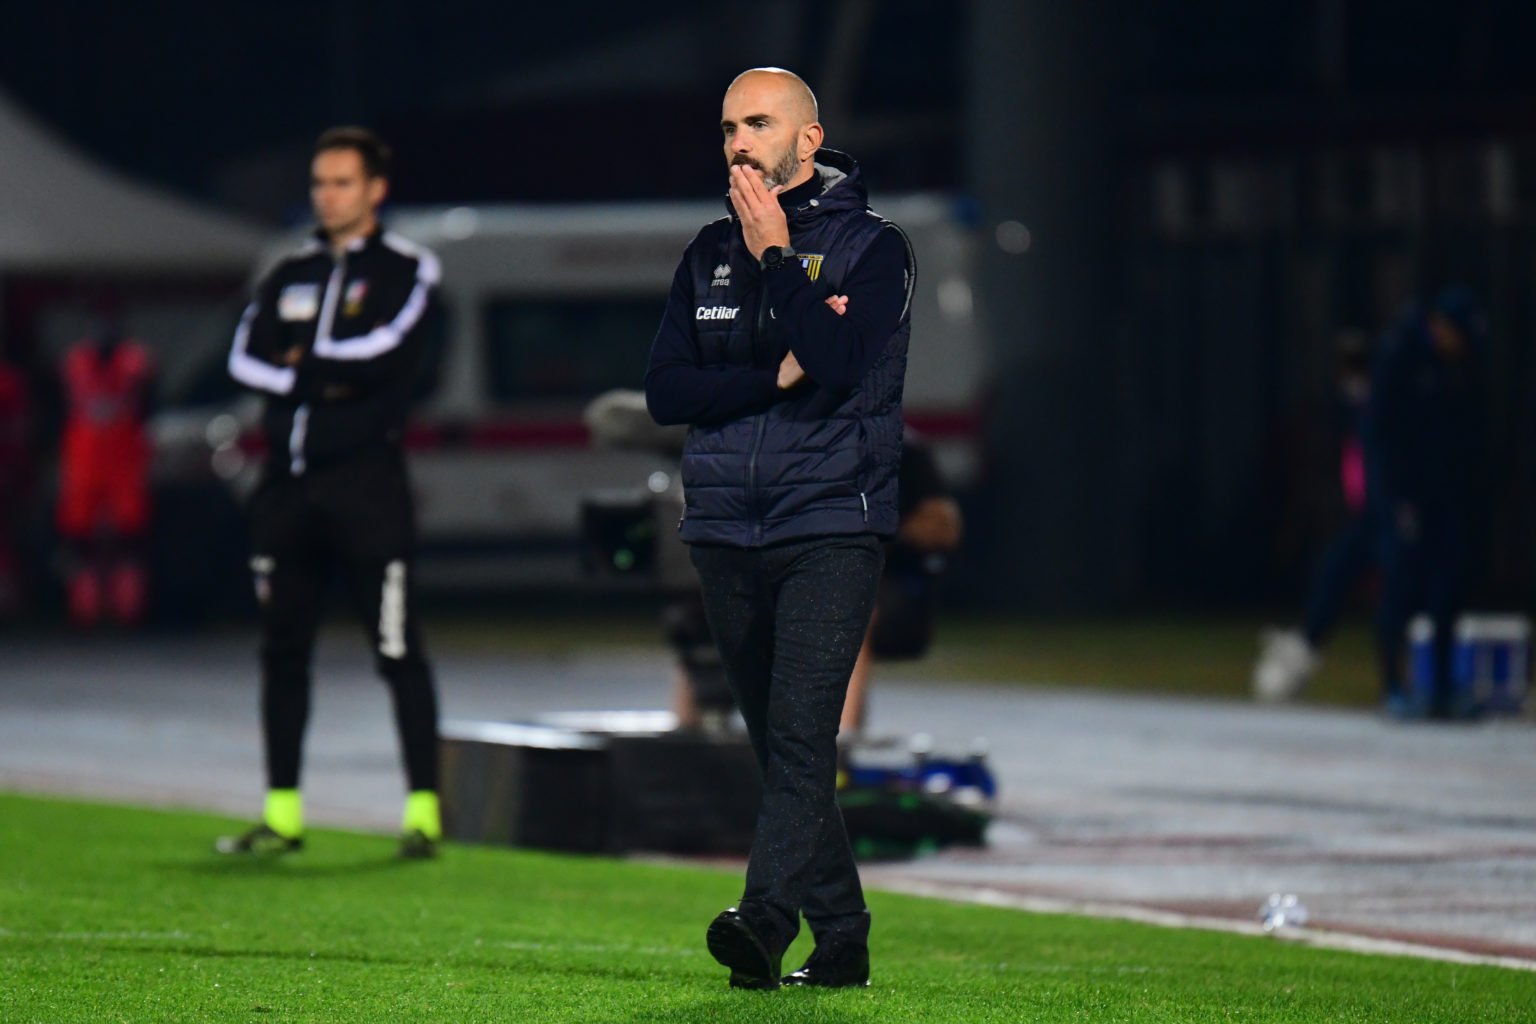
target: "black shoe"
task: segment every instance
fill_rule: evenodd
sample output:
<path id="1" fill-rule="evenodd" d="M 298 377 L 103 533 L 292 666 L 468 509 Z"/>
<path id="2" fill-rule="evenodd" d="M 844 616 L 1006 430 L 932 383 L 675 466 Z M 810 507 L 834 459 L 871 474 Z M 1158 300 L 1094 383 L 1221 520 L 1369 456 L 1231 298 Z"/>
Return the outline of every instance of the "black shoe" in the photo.
<path id="1" fill-rule="evenodd" d="M 402 837 L 398 851 L 398 858 L 411 860 L 436 858 L 438 851 L 438 843 L 419 829 L 413 829 Z"/>
<path id="2" fill-rule="evenodd" d="M 254 855 L 258 856 L 277 855 L 301 850 L 303 846 L 303 837 L 284 837 L 264 823 L 259 823 L 238 836 L 227 836 L 217 839 L 215 845 L 216 852 L 227 855 Z"/>
<path id="3" fill-rule="evenodd" d="M 737 908 L 731 907 L 719 914 L 709 926 L 706 938 L 709 951 L 717 961 L 731 969 L 730 986 L 734 988 L 753 989 L 775 989 L 779 987 L 782 952 L 774 953 L 765 939 L 748 921 Z"/>
<path id="4" fill-rule="evenodd" d="M 801 968 L 781 980 L 784 986 L 811 986 L 832 988 L 851 987 L 867 987 L 869 983 L 869 958 L 867 946 L 835 942 L 824 945 L 818 944 Z"/>

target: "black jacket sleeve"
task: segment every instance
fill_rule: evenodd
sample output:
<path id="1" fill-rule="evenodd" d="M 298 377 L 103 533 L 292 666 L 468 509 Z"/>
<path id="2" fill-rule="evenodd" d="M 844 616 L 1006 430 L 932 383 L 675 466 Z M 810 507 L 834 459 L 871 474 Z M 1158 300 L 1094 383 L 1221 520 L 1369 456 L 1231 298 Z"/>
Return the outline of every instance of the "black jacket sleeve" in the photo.
<path id="1" fill-rule="evenodd" d="M 279 396 L 291 395 L 295 389 L 296 371 L 284 363 L 276 305 L 278 291 L 277 282 L 278 275 L 275 271 L 259 284 L 237 327 L 227 364 L 228 371 L 235 380 L 248 388 Z"/>
<path id="2" fill-rule="evenodd" d="M 883 353 L 907 306 L 911 269 L 908 265 L 909 250 L 904 236 L 894 225 L 882 229 L 842 283 L 842 293 L 848 297 L 847 309 L 841 316 L 824 303 L 830 294 L 826 286 L 811 282 L 797 262 L 789 261 L 781 268 L 764 274 L 769 299 L 791 350 L 808 377 L 818 385 L 837 391 L 848 391 L 857 386 Z"/>
<path id="3" fill-rule="evenodd" d="M 660 425 L 721 423 L 765 411 L 782 397 L 777 385 L 777 368 L 763 369 L 745 366 L 702 366 L 692 317 L 695 306 L 689 270 L 690 260 L 686 253 L 674 278 L 666 310 L 652 346 L 645 384 L 647 407 L 654 420 Z"/>

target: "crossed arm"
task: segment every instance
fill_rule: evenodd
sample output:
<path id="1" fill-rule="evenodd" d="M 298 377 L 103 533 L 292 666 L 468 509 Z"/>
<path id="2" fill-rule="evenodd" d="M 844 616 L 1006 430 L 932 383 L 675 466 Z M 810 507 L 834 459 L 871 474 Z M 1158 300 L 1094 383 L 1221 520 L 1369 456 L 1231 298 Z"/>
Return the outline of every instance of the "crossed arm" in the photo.
<path id="1" fill-rule="evenodd" d="M 402 284 L 382 301 L 380 319 L 370 331 L 356 337 L 337 339 L 329 336 L 335 310 L 321 311 L 312 347 L 286 344 L 277 312 L 279 289 L 272 276 L 262 282 L 237 327 L 227 366 L 232 377 L 246 386 L 270 394 L 307 400 L 350 398 L 401 372 L 414 372 L 418 329 L 432 301 L 432 289 L 438 279 L 436 260 L 424 256 L 413 280 Z"/>
<path id="2" fill-rule="evenodd" d="M 675 277 L 664 318 L 653 345 L 646 380 L 647 406 L 658 424 L 720 423 L 765 411 L 808 379 L 825 388 L 847 391 L 856 386 L 884 351 L 906 308 L 909 282 L 908 249 L 902 233 L 891 227 L 879 234 L 843 283 L 843 294 L 834 294 L 825 286 L 811 281 L 796 262 L 764 274 L 765 300 L 790 348 L 777 368 L 702 365 L 691 315 L 695 308 L 687 253 Z M 757 258 L 769 244 L 788 245 L 787 223 L 779 234 L 773 225 L 785 221 L 775 190 L 763 189 L 754 169 L 737 167 L 732 172 L 732 199 L 737 207 L 747 248 Z M 757 185 L 750 197 L 742 190 Z"/>

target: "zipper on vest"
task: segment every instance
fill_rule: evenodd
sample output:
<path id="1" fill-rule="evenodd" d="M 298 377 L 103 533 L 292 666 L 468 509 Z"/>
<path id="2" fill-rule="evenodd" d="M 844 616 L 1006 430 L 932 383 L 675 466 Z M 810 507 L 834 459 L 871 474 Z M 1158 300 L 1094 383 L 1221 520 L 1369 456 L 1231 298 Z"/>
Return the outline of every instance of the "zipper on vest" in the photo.
<path id="1" fill-rule="evenodd" d="M 766 283 L 759 277 L 759 283 L 758 302 L 752 339 L 751 349 L 754 366 L 759 358 L 760 346 L 766 344 L 766 336 L 769 324 L 770 309 L 768 299 Z"/>
<path id="2" fill-rule="evenodd" d="M 758 459 L 766 428 L 767 412 L 756 415 L 748 471 L 748 502 L 751 519 L 752 539 L 754 543 L 762 539 L 763 529 L 757 484 Z M 751 347 L 754 365 L 757 361 L 760 345 L 765 345 L 767 340 L 769 305 L 766 283 L 760 275 L 757 307 Z"/>
<path id="3" fill-rule="evenodd" d="M 755 417 L 754 434 L 749 460 L 748 475 L 748 503 L 751 517 L 752 531 L 752 538 L 754 542 L 761 540 L 763 531 L 757 483 L 758 458 L 766 427 L 767 413 L 760 413 Z"/>
<path id="4" fill-rule="evenodd" d="M 869 506 L 866 494 L 861 491 L 860 495 L 862 507 L 863 520 L 866 525 L 868 523 L 869 515 Z"/>

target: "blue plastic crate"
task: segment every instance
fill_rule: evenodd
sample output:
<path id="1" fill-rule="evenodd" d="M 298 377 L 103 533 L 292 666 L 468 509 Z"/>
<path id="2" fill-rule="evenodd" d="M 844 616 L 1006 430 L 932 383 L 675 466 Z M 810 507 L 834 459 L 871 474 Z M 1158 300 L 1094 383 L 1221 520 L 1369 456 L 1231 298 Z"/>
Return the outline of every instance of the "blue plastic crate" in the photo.
<path id="1" fill-rule="evenodd" d="M 1452 669 L 1453 683 L 1458 701 L 1491 713 L 1517 714 L 1522 711 L 1529 685 L 1531 622 L 1523 616 L 1480 613 L 1467 613 L 1457 620 Z M 1427 703 L 1432 697 L 1434 625 L 1427 616 L 1418 616 L 1409 625 L 1410 683 L 1416 698 Z"/>

